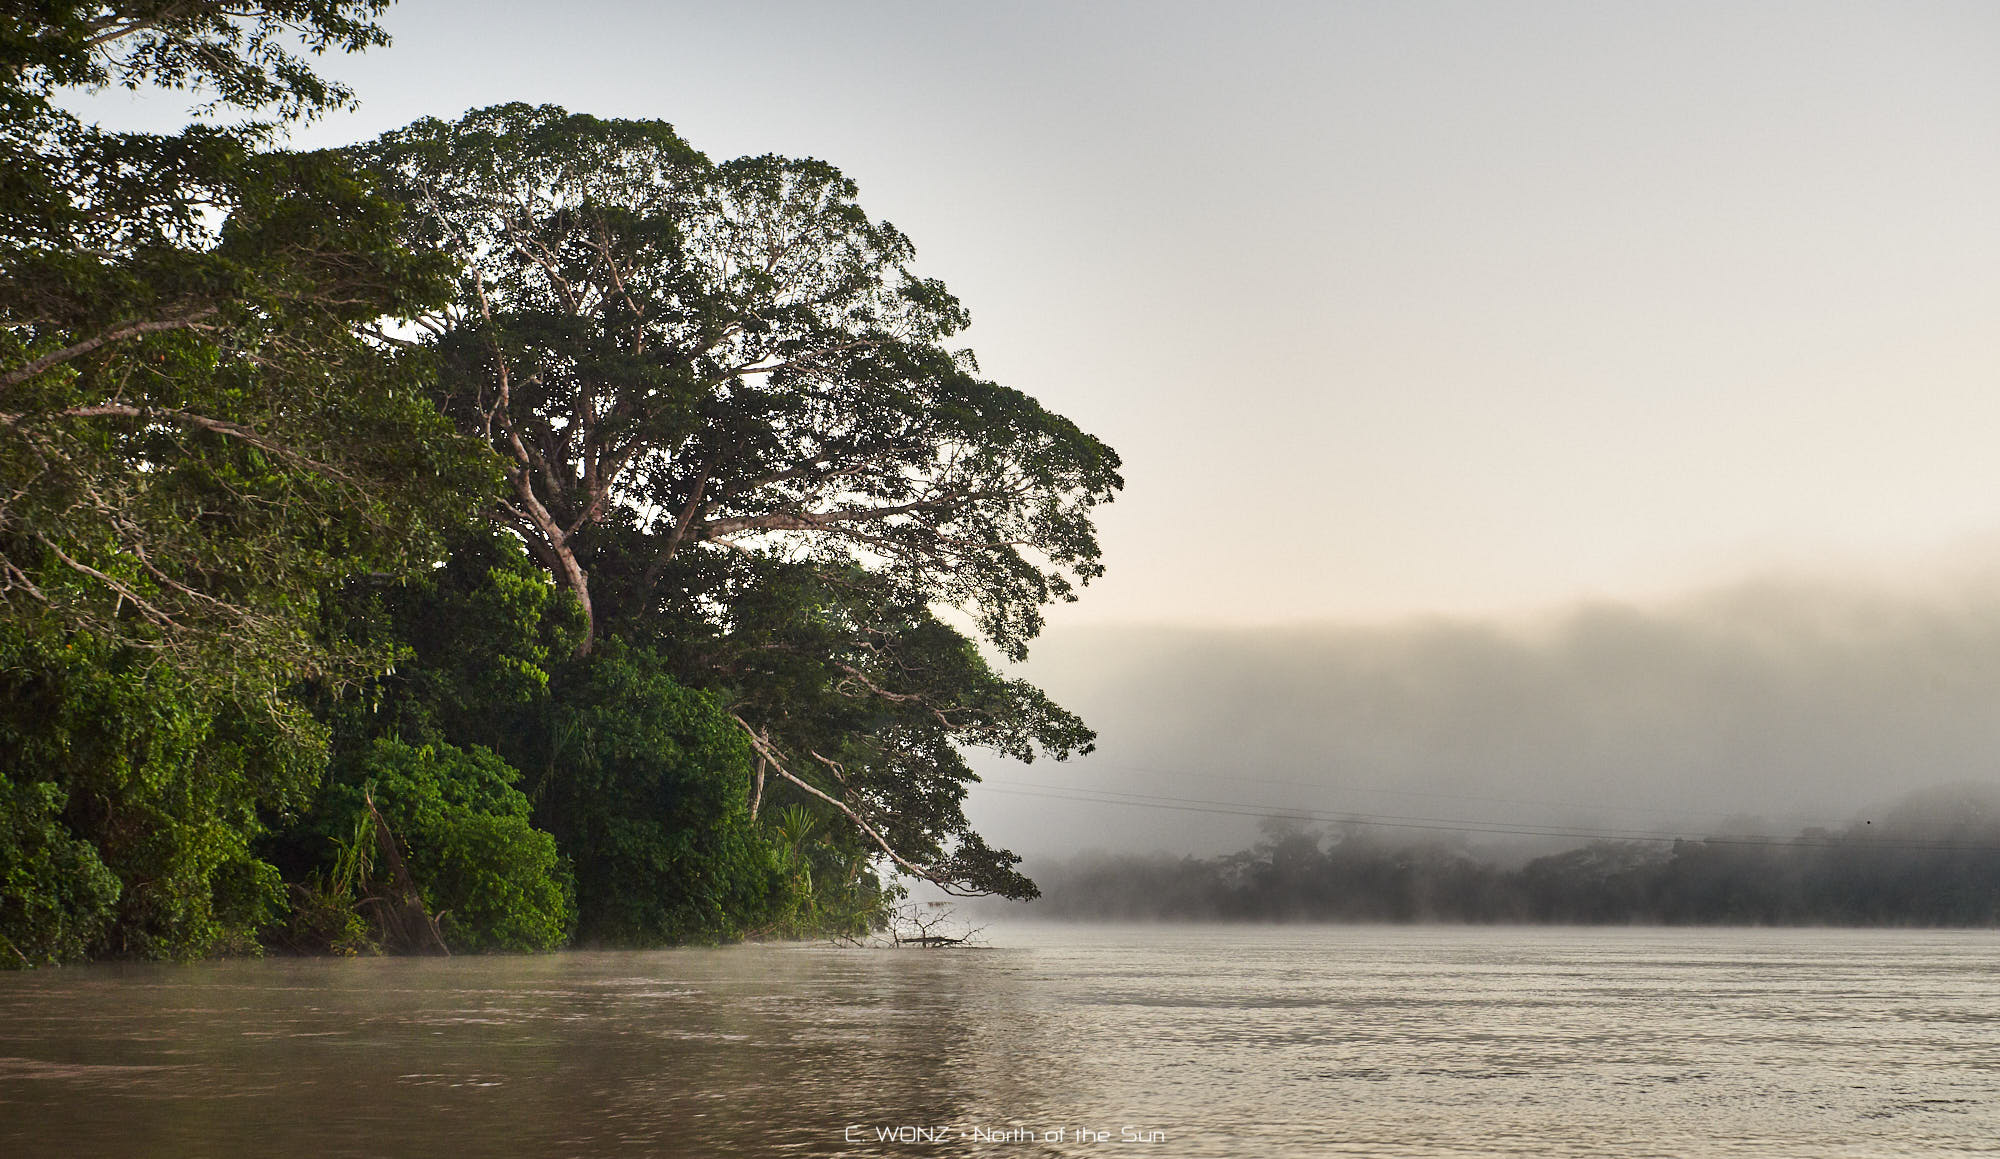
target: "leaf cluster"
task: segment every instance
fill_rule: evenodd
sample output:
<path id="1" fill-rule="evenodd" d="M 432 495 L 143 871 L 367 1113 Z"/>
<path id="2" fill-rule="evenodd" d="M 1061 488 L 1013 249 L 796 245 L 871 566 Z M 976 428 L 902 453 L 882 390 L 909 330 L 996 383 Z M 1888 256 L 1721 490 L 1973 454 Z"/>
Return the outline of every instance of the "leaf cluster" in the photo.
<path id="1" fill-rule="evenodd" d="M 367 816 L 365 801 L 371 797 L 401 846 L 428 912 L 437 918 L 449 945 L 456 951 L 545 950 L 565 944 L 575 920 L 574 886 L 552 836 L 532 827 L 529 802 L 516 785 L 520 773 L 487 749 L 431 745 L 417 746 L 379 738 L 340 762 L 317 816 L 332 839 L 353 833 Z"/>
<path id="2" fill-rule="evenodd" d="M 748 811 L 748 748 L 741 732 L 711 697 L 677 682 L 654 652 L 615 639 L 586 657 L 572 655 L 581 622 L 573 600 L 505 534 L 483 529 L 456 538 L 449 563 L 418 578 L 392 584 L 354 583 L 343 596 L 335 630 L 399 647 L 395 670 L 372 679 L 360 695 L 329 702 L 338 765 L 372 769 L 383 746 L 489 754 L 516 783 L 534 828 L 552 836 L 575 888 L 575 939 L 585 945 L 653 945 L 729 939 L 764 923 L 785 902 L 775 847 Z M 338 837 L 354 806 L 322 803 L 314 823 L 323 838 Z M 435 868 L 413 853 L 411 871 L 427 883 Z M 413 850 L 438 839 L 436 833 L 409 832 Z M 343 774 L 350 785 L 376 772 Z"/>
<path id="3" fill-rule="evenodd" d="M 34 195 L 6 196 L 0 280 L 0 597 L 12 616 L 55 632 L 84 630 L 164 654 L 183 666 L 236 666 L 261 685 L 353 667 L 353 661 L 315 647 L 309 632 L 319 589 L 352 571 L 395 571 L 437 556 L 433 527 L 460 521 L 494 481 L 480 448 L 455 437 L 429 401 L 430 357 L 376 339 L 374 320 L 442 301 L 450 263 L 399 244 L 395 209 L 334 154 L 253 153 L 230 135 L 194 129 L 175 138 L 104 134 L 71 124 L 52 150 L 16 134 L 0 140 L 0 171 Z"/>
<path id="4" fill-rule="evenodd" d="M 963 755 L 966 747 L 980 747 L 1023 761 L 1089 752 L 1095 734 L 1030 683 L 997 673 L 970 638 L 941 619 L 929 605 L 903 595 L 892 579 L 853 564 L 794 562 L 762 554 L 692 557 L 670 572 L 654 617 L 633 623 L 632 631 L 655 633 L 654 647 L 673 659 L 679 680 L 712 690 L 742 723 L 776 751 L 793 755 L 787 771 L 863 813 L 890 848 L 932 871 L 933 880 L 956 890 L 1033 897 L 1033 885 L 1011 868 L 1018 859 L 981 843 L 962 813 L 968 784 L 977 780 Z M 773 803 L 799 799 L 801 787 L 787 784 L 772 789 Z"/>
<path id="5" fill-rule="evenodd" d="M 254 949 L 257 931 L 284 908 L 278 873 L 254 849 L 271 819 L 297 812 L 309 800 L 322 766 L 324 731 L 293 708 L 279 721 L 260 707 L 219 699 L 182 674 L 82 636 L 56 644 L 10 630 L 0 637 L 0 774 L 14 786 L 16 809 L 37 794 L 44 804 L 27 811 L 89 846 L 90 859 L 67 847 L 58 833 L 16 829 L 14 849 L 0 851 L 0 860 L 41 858 L 55 875 L 42 887 L 72 897 L 61 953 L 86 944 L 94 952 L 153 957 L 194 957 L 221 951 Z M 100 869 L 115 877 L 114 908 L 101 905 Z"/>
<path id="6" fill-rule="evenodd" d="M 15 18 L 0 28 L 0 95 L 6 111 L 16 115 L 45 113 L 51 95 L 62 88 L 117 86 L 134 89 L 149 85 L 211 94 L 196 111 L 206 113 L 223 106 L 252 111 L 272 109 L 281 120 L 306 118 L 347 106 L 354 96 L 346 86 L 316 74 L 308 57 L 386 45 L 390 38 L 376 20 L 391 0 L 120 0 L 81 3 L 70 0 L 24 0 Z"/>

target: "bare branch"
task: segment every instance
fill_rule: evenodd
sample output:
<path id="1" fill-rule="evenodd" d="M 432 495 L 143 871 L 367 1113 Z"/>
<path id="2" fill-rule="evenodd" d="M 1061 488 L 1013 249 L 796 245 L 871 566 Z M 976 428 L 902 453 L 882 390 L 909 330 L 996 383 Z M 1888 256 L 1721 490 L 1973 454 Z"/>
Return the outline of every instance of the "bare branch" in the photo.
<path id="1" fill-rule="evenodd" d="M 879 697 L 895 703 L 915 703 L 931 715 L 943 727 L 948 730 L 956 728 L 945 711 L 931 704 L 920 694 L 898 694 L 883 688 L 859 669 L 840 661 L 833 661 L 834 666 L 846 674 L 855 682 L 860 684 Z M 819 757 L 823 762 L 827 758 Z"/>
<path id="2" fill-rule="evenodd" d="M 117 593 L 121 598 L 131 600 L 146 618 L 157 626 L 164 627 L 175 626 L 172 617 L 141 596 L 129 586 L 98 570 L 71 557 L 46 536 L 36 532 L 34 538 L 41 543 L 66 566 L 79 573 L 96 579 Z"/>
<path id="3" fill-rule="evenodd" d="M 296 450 L 248 426 L 180 410 L 144 408 L 127 404 L 107 403 L 69 408 L 38 414 L 0 414 L 0 424 L 17 427 L 48 419 L 114 417 L 137 418 L 171 423 L 207 431 L 244 442 L 270 454 L 352 486 L 361 486 L 360 482 L 340 469 Z"/>
<path id="4" fill-rule="evenodd" d="M 219 307 L 208 307 L 190 313 L 166 318 L 125 324 L 73 345 L 50 352 L 14 370 L 0 374 L 0 390 L 12 387 L 63 363 L 74 359 L 113 342 L 146 334 L 182 329 L 209 329 L 198 324 L 200 320 L 219 314 Z"/>
<path id="5" fill-rule="evenodd" d="M 893 862 L 914 876 L 930 882 L 947 893 L 957 896 L 979 896 L 978 892 L 967 890 L 956 882 L 932 870 L 919 866 L 902 856 L 868 820 L 846 803 L 826 793 L 789 771 L 775 748 L 740 716 L 731 712 L 731 717 L 743 728 L 756 752 L 782 777 L 809 794 L 835 807 L 876 843 Z"/>
<path id="6" fill-rule="evenodd" d="M 929 499 L 871 508 L 847 508 L 823 512 L 775 512 L 757 516 L 743 516 L 707 521 L 699 526 L 701 540 L 713 539 L 749 531 L 802 531 L 821 530 L 847 523 L 880 521 L 897 515 L 942 507 L 973 496 L 966 493 L 946 493 Z"/>

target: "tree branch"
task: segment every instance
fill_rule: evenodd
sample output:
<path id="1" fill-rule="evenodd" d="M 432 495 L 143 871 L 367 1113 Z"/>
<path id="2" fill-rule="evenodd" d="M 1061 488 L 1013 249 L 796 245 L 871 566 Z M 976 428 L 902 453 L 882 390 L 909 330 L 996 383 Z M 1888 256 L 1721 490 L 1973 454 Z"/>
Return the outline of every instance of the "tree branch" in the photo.
<path id="1" fill-rule="evenodd" d="M 740 716 L 730 713 L 731 717 L 743 728 L 757 754 L 782 777 L 809 794 L 835 807 L 876 843 L 893 862 L 908 872 L 937 886 L 945 892 L 957 896 L 982 896 L 931 870 L 917 865 L 904 858 L 870 822 L 846 803 L 826 793 L 789 771 L 775 748 Z"/>
<path id="2" fill-rule="evenodd" d="M 122 598 L 131 600 L 146 618 L 157 626 L 164 628 L 175 626 L 173 618 L 139 595 L 127 585 L 98 570 L 71 557 L 46 536 L 38 532 L 33 537 L 41 543 L 65 565 L 73 570 L 96 579 L 110 588 Z"/>
<path id="3" fill-rule="evenodd" d="M 145 334 L 180 329 L 208 329 L 197 324 L 200 320 L 219 313 L 219 307 L 208 307 L 191 313 L 168 318 L 126 324 L 71 346 L 48 353 L 14 370 L 0 374 L 0 389 L 6 389 L 36 376 L 53 367 L 116 341 Z"/>
<path id="4" fill-rule="evenodd" d="M 361 483 L 342 470 L 298 451 L 248 426 L 180 410 L 145 408 L 128 404 L 106 403 L 69 408 L 38 414 L 0 414 L 0 424 L 19 427 L 31 421 L 66 418 L 126 417 L 163 421 L 207 431 L 244 442 L 268 453 L 349 485 L 359 487 Z"/>
<path id="5" fill-rule="evenodd" d="M 931 499 L 873 508 L 848 508 L 824 512 L 776 512 L 758 516 L 742 516 L 708 521 L 699 525 L 699 539 L 707 540 L 749 531 L 818 530 L 845 523 L 878 521 L 895 516 L 943 506 L 956 501 L 974 497 L 969 493 L 947 493 Z"/>

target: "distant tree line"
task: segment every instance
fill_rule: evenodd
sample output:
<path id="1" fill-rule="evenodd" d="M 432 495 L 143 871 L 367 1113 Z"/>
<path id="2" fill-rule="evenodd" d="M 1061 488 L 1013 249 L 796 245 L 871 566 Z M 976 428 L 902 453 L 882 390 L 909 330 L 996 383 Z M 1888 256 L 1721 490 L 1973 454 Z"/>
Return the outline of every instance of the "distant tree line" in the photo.
<path id="1" fill-rule="evenodd" d="M 382 0 L 49 0 L 15 6 L 0 31 L 0 966 L 233 952 L 534 949 L 855 932 L 885 919 L 899 873 L 956 893 L 1034 896 L 1012 853 L 988 846 L 964 817 L 969 745 L 1027 758 L 1088 751 L 1092 733 L 1035 687 L 996 672 L 979 647 L 1020 659 L 1045 610 L 1101 573 L 1093 512 L 1122 486 L 1115 452 L 1026 395 L 983 378 L 970 351 L 951 345 L 969 316 L 941 283 L 911 273 L 912 243 L 858 207 L 854 184 L 824 162 L 769 156 L 712 162 L 660 121 L 618 121 L 514 104 L 428 121 L 345 151 L 287 150 L 284 127 L 349 105 L 353 94 L 316 72 L 318 55 L 386 45 Z M 64 94 L 96 86 L 179 88 L 206 99 L 179 134 L 113 133 L 65 111 Z"/>
<path id="2" fill-rule="evenodd" d="M 1885 814 L 1838 830 L 1808 829 L 1789 839 L 1729 836 L 1656 842 L 1599 841 L 1507 868 L 1455 845 L 1433 840 L 1396 840 L 1391 829 L 1351 826 L 1331 829 L 1274 821 L 1254 848 L 1220 857 L 1094 856 L 1035 867 L 1044 896 L 1030 910 L 1037 916 L 1107 920 L 1911 926 L 1992 926 L 2000 923 L 2000 795 L 1961 788 L 1913 797 Z"/>

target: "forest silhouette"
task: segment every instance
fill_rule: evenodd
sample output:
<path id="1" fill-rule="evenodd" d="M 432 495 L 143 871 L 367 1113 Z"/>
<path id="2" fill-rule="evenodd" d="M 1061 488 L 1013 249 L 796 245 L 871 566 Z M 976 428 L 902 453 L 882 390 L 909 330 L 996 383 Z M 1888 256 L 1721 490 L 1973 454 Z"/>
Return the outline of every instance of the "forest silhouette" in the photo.
<path id="1" fill-rule="evenodd" d="M 1988 926 L 2000 921 L 2000 794 L 1978 786 L 1953 786 L 1910 795 L 1886 810 L 1837 830 L 1810 828 L 1786 837 L 1746 833 L 1664 841 L 1603 840 L 1514 863 L 1435 835 L 1398 839 L 1393 828 L 1356 823 L 1324 827 L 1276 816 L 1265 822 L 1261 839 L 1249 849 L 1212 858 L 1097 854 L 1033 867 L 1045 896 L 1032 907 L 1035 916 L 1067 919 L 1364 922 L 1809 925 L 1936 927 Z"/>

